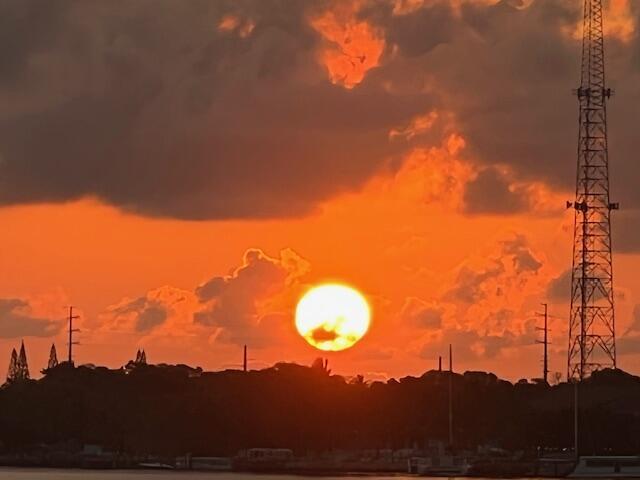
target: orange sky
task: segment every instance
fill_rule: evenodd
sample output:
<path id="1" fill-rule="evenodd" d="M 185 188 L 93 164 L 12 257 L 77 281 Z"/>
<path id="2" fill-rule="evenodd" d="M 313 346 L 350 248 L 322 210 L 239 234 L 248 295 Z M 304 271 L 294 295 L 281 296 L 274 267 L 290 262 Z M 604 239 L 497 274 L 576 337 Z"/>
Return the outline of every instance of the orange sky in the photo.
<path id="1" fill-rule="evenodd" d="M 361 184 L 334 192 L 307 213 L 284 218 L 183 220 L 127 213 L 90 194 L 64 203 L 40 203 L 0 207 L 0 266 L 0 298 L 17 298 L 29 303 L 13 312 L 49 321 L 53 335 L 39 333 L 25 336 L 32 373 L 44 367 L 52 340 L 62 358 L 65 350 L 64 307 L 73 303 L 81 314 L 76 361 L 118 367 L 134 356 L 137 348 L 145 348 L 149 362 L 186 363 L 209 369 L 238 367 L 243 343 L 249 343 L 251 366 L 258 368 L 283 360 L 308 364 L 320 354 L 296 334 L 292 314 L 299 296 L 310 286 L 326 281 L 346 282 L 366 294 L 374 311 L 370 331 L 355 347 L 343 352 L 326 354 L 335 373 L 360 374 L 373 378 L 418 374 L 437 365 L 437 354 L 445 355 L 448 343 L 454 343 L 457 370 L 489 370 L 511 379 L 539 376 L 541 348 L 534 343 L 541 301 L 551 304 L 551 370 L 565 372 L 568 306 L 565 298 L 550 295 L 550 285 L 570 267 L 572 216 L 562 205 L 573 193 L 516 171 L 512 165 L 493 163 L 489 169 L 508 183 L 508 194 L 526 199 L 526 207 L 500 213 L 476 213 L 465 202 L 467 187 L 487 169 L 466 136 L 458 112 L 446 104 L 411 116 L 387 130 L 388 142 L 403 153 L 369 175 Z M 357 96 L 362 83 L 380 67 L 397 58 L 397 51 L 382 29 L 358 15 L 366 2 L 337 2 L 331 8 L 310 12 L 307 25 L 321 37 L 312 57 L 324 76 L 311 82 L 328 82 Z M 640 299 L 640 285 L 636 277 L 640 254 L 616 254 L 614 261 L 616 279 L 618 332 L 622 336 L 633 322 L 634 306 Z M 260 31 L 259 20 L 237 13 L 222 15 L 214 27 L 221 36 L 249 39 Z M 610 35 L 627 43 L 636 30 L 628 1 L 612 2 Z M 393 16 L 415 15 L 423 1 L 395 1 Z M 0 339 L 0 361 L 20 342 L 15 335 Z M 620 367 L 640 374 L 637 355 L 622 354 Z M 220 289 L 212 298 L 202 298 L 203 286 L 213 278 Z M 404 82 L 395 78 L 384 86 L 390 93 Z M 428 88 L 431 82 L 428 71 L 420 88 Z"/>
<path id="2" fill-rule="evenodd" d="M 241 265 L 244 251 L 256 247 L 275 259 L 283 249 L 292 249 L 311 266 L 290 285 L 278 285 L 270 298 L 258 298 L 257 316 L 280 313 L 280 344 L 250 349 L 255 368 L 284 359 L 308 364 L 318 353 L 295 334 L 292 315 L 297 297 L 310 285 L 333 279 L 354 285 L 368 296 L 373 308 L 373 324 L 367 336 L 351 350 L 327 355 L 336 371 L 348 374 L 362 372 L 370 376 L 416 374 L 433 367 L 449 341 L 458 341 L 459 369 L 490 369 L 507 378 L 537 375 L 540 350 L 529 338 L 487 354 L 480 340 L 485 335 L 530 335 L 540 301 L 547 301 L 547 283 L 567 268 L 571 245 L 569 229 L 573 217 L 559 209 L 545 215 L 467 216 L 456 210 L 466 170 L 461 160 L 443 150 L 413 153 L 396 176 L 383 174 L 371 180 L 361 191 L 333 198 L 316 213 L 297 220 L 192 222 L 148 219 L 124 213 L 90 200 L 67 204 L 5 208 L 0 211 L 0 220 L 6 231 L 0 240 L 4 273 L 0 285 L 5 297 L 29 298 L 35 314 L 63 320 L 64 306 L 72 302 L 82 313 L 77 361 L 115 366 L 125 363 L 140 346 L 146 348 L 150 361 L 195 363 L 211 370 L 238 364 L 241 353 L 239 345 L 215 338 L 217 329 L 195 327 L 191 317 L 196 307 L 193 297 L 175 313 L 167 325 L 142 334 L 136 333 L 128 316 L 115 322 L 108 313 L 109 307 L 166 286 L 192 296 L 195 287 L 213 276 L 228 274 Z M 446 298 L 462 268 L 484 273 L 500 261 L 505 263 L 505 271 L 483 283 L 488 298 L 468 307 Z M 626 294 L 618 303 L 619 330 L 623 332 L 630 321 L 632 301 L 638 293 L 634 274 L 640 256 L 616 256 L 617 290 Z M 553 347 L 552 370 L 563 371 L 567 304 L 551 301 Z M 541 266 L 535 272 L 519 273 L 512 268 L 515 257 L 505 253 L 504 244 L 520 237 L 522 254 L 531 254 Z M 51 339 L 64 350 L 64 331 L 53 338 L 26 338 L 33 369 L 44 364 Z M 442 311 L 442 325 L 421 326 L 414 317 L 423 307 Z M 513 311 L 505 324 L 488 319 L 504 309 Z M 0 347 L 8 353 L 17 340 L 2 339 Z M 623 356 L 621 365 L 634 371 L 635 359 Z M 452 174 L 451 184 L 441 177 Z M 463 336 L 472 331 L 478 339 Z M 553 195 L 559 205 L 563 195 Z"/>

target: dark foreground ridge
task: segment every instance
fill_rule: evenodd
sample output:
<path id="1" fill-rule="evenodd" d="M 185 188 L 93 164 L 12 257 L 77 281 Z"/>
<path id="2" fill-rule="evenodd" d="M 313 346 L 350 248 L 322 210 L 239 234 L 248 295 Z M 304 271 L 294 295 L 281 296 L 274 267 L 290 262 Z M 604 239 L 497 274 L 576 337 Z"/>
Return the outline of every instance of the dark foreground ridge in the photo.
<path id="1" fill-rule="evenodd" d="M 73 367 L 66 362 L 48 370 L 40 380 L 21 380 L 0 389 L 0 447 L 4 456 L 41 449 L 80 449 L 89 444 L 123 454 L 234 456 L 240 450 L 255 447 L 290 448 L 296 456 L 336 450 L 421 448 L 427 444 L 448 439 L 448 396 L 449 372 L 430 371 L 420 376 L 367 384 L 360 376 L 350 380 L 332 374 L 324 368 L 281 363 L 261 371 L 237 371 L 205 372 L 182 365 L 175 366 L 139 364 L 116 370 L 99 367 Z M 573 386 L 506 382 L 489 373 L 468 372 L 453 375 L 454 448 L 460 450 L 487 446 L 530 455 L 573 448 Z M 580 386 L 581 454 L 612 453 L 620 454 L 640 452 L 640 379 L 619 370 L 598 371 Z"/>

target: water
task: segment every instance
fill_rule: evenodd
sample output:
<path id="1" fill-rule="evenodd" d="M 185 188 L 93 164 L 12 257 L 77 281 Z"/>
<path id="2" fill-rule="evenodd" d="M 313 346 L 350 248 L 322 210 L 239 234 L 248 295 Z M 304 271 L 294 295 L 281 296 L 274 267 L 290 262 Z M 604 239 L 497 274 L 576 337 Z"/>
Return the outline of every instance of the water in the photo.
<path id="1" fill-rule="evenodd" d="M 0 467 L 0 480 L 284 480 L 318 480 L 319 477 L 279 475 L 269 475 L 263 474 L 259 475 L 239 473 L 215 472 L 184 472 L 136 470 L 132 471 L 120 470 L 111 470 L 99 471 L 75 469 L 77 470 L 54 469 L 4 468 Z M 412 478 L 405 476 L 366 476 L 370 480 L 383 479 L 394 479 L 399 480 Z M 344 477 L 322 477 L 323 480 L 344 480 Z"/>
<path id="2" fill-rule="evenodd" d="M 30 469 L 26 468 L 18 469 L 0 467 L 0 480 L 127 480 L 284 480 L 318 480 L 318 476 L 304 476 L 253 474 L 218 472 L 182 472 L 137 470 L 133 471 L 119 470 L 94 471 L 90 470 L 40 469 Z M 415 480 L 415 477 L 401 475 L 387 476 L 378 476 L 366 475 L 367 480 L 410 480 Z M 345 476 L 326 476 L 321 480 L 345 480 Z M 443 477 L 447 480 L 451 480 L 451 477 Z M 491 480 L 478 478 L 476 480 Z"/>

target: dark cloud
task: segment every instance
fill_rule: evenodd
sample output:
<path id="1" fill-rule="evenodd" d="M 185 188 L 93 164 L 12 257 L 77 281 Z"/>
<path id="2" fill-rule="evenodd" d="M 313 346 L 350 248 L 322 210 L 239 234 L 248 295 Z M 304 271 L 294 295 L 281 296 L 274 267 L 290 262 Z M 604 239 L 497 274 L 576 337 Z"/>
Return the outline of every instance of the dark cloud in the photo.
<path id="1" fill-rule="evenodd" d="M 580 3 L 570 0 L 535 0 L 525 9 L 521 2 L 504 0 L 492 5 L 465 1 L 456 13 L 450 0 L 433 0 L 403 15 L 394 15 L 391 2 L 368 0 L 358 15 L 377 27 L 387 43 L 382 62 L 353 90 L 331 84 L 318 54 L 324 40 L 309 24 L 309 17 L 332 2 L 257 0 L 104 2 L 63 0 L 44 5 L 33 0 L 9 0 L 0 4 L 0 204 L 65 201 L 89 195 L 140 214 L 194 219 L 285 216 L 303 214 L 331 195 L 356 188 L 407 149 L 405 142 L 389 142 L 390 130 L 434 109 L 452 113 L 473 157 L 484 167 L 507 165 L 517 180 L 539 180 L 572 191 L 576 165 L 577 100 L 570 95 L 578 81 L 580 41 L 569 35 L 581 18 Z M 638 176 L 636 126 L 640 121 L 640 39 L 636 32 L 627 44 L 613 37 L 607 39 L 608 77 L 618 93 L 609 106 L 613 198 L 628 208 L 640 207 L 640 192 L 633 181 Z M 529 207 L 522 193 L 509 191 L 508 181 L 493 168 L 486 168 L 468 187 L 465 200 L 469 213 L 513 213 Z M 217 28 L 228 14 L 237 17 L 241 25 L 254 25 L 249 34 Z M 631 5 L 637 20 L 638 6 Z"/>
<path id="2" fill-rule="evenodd" d="M 462 5 L 460 16 L 449 17 L 446 34 L 432 24 L 442 6 L 453 2 L 434 0 L 421 9 L 402 18 L 403 22 L 420 22 L 421 26 L 407 28 L 405 37 L 396 40 L 397 52 L 377 75 L 388 74 L 396 84 L 406 87 L 401 78 L 409 78 L 415 83 L 426 76 L 437 87 L 443 105 L 453 112 L 468 143 L 468 150 L 484 165 L 500 164 L 510 166 L 518 180 L 541 180 L 555 187 L 572 191 L 575 187 L 578 102 L 571 93 L 579 81 L 581 41 L 570 35 L 581 20 L 581 3 L 568 0 L 535 0 L 525 9 L 519 2 L 501 1 L 492 6 L 473 1 Z M 608 106 L 612 175 L 612 201 L 621 201 L 627 208 L 640 206 L 640 192 L 634 179 L 638 177 L 636 124 L 640 123 L 640 35 L 637 29 L 627 44 L 614 36 L 606 39 L 608 80 L 617 93 Z M 476 201 L 467 205 L 487 212 L 506 213 L 527 207 L 521 200 L 508 195 L 505 182 L 489 169 L 478 180 L 497 189 L 477 188 L 469 194 Z M 437 47 L 416 55 L 422 45 L 430 45 L 431 33 L 439 39 Z M 640 9 L 636 2 L 630 2 L 636 25 L 640 25 Z M 394 28 L 394 20 L 379 23 L 391 33 Z"/>
<path id="3" fill-rule="evenodd" d="M 554 185 L 569 187 L 575 178 L 575 158 L 577 103 L 570 93 L 578 81 L 580 42 L 567 35 L 580 19 L 580 7 L 575 1 L 535 0 L 528 8 L 521 8 L 517 2 L 501 1 L 493 6 L 471 1 L 463 3 L 459 15 L 441 15 L 441 9 L 453 9 L 449 0 L 436 0 L 405 16 L 403 22 L 416 22 L 401 40 L 396 41 L 397 52 L 381 70 L 399 85 L 406 86 L 402 79 L 425 79 L 437 89 L 444 108 L 453 112 L 472 153 L 482 162 L 489 165 L 500 164 L 512 166 L 518 177 L 543 179 Z M 438 40 L 436 47 L 415 55 L 422 45 L 430 43 L 431 31 Z M 446 18 L 446 34 L 442 34 L 442 27 L 433 28 L 432 21 Z M 394 21 L 388 21 L 381 27 L 393 31 Z"/>
<path id="4" fill-rule="evenodd" d="M 170 312 L 170 306 L 166 305 L 160 300 L 147 297 L 140 297 L 136 299 L 117 306 L 111 309 L 111 313 L 116 317 L 133 314 L 135 319 L 134 327 L 136 332 L 142 333 L 150 331 L 155 327 L 164 323 L 167 319 Z"/>
<path id="5" fill-rule="evenodd" d="M 406 57 L 418 57 L 427 53 L 440 45 L 451 41 L 457 27 L 457 22 L 451 2 L 445 1 L 428 1 L 420 8 L 403 15 L 395 15 L 393 2 L 371 2 L 373 6 L 365 9 L 362 15 L 386 31 L 386 39 L 389 44 L 397 46 Z"/>
<path id="6" fill-rule="evenodd" d="M 64 320 L 54 320 L 32 315 L 29 302 L 19 299 L 0 299 L 0 338 L 16 338 L 29 336 L 40 337 L 48 337 L 56 335 L 61 329 L 64 324 Z"/>
<path id="7" fill-rule="evenodd" d="M 330 342 L 335 340 L 338 336 L 336 332 L 328 330 L 321 326 L 313 329 L 310 336 L 316 342 Z"/>
<path id="8" fill-rule="evenodd" d="M 479 173 L 477 177 L 466 185 L 464 195 L 464 212 L 472 214 L 514 214 L 527 210 L 529 202 L 525 193 L 520 191 L 511 189 L 508 179 L 498 170 L 494 168 L 486 168 Z"/>
<path id="9" fill-rule="evenodd" d="M 15 45 L 2 76 L 22 79 L 22 91 L 11 82 L 0 83 L 0 98 L 5 106 L 0 118 L 0 204 L 69 200 L 90 195 L 122 208 L 147 215 L 194 219 L 301 215 L 332 194 L 357 187 L 405 147 L 388 141 L 389 129 L 434 103 L 430 96 L 393 95 L 374 85 L 348 90 L 330 83 L 322 66 L 317 63 L 319 36 L 309 25 L 308 16 L 322 4 L 302 1 L 284 2 L 278 0 L 201 2 L 176 2 L 160 0 L 116 4 L 90 1 L 54 2 L 39 13 L 39 3 L 4 2 L 5 18 L 20 19 L 20 24 L 3 31 L 3 45 Z M 216 28 L 226 15 L 234 15 L 256 24 L 248 36 Z"/>

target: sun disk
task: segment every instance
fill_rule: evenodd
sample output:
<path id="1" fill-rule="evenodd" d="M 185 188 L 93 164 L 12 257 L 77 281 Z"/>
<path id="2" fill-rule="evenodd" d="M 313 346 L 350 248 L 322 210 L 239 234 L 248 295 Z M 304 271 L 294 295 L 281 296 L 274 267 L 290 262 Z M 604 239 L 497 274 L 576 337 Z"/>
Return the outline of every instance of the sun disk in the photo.
<path id="1" fill-rule="evenodd" d="M 348 286 L 337 284 L 325 284 L 313 288 L 304 295 L 299 302 L 296 309 L 296 327 L 301 336 L 311 345 L 321 350 L 328 351 L 339 351 L 349 348 L 362 338 L 368 329 L 370 321 L 370 308 L 364 296 L 356 290 Z"/>

